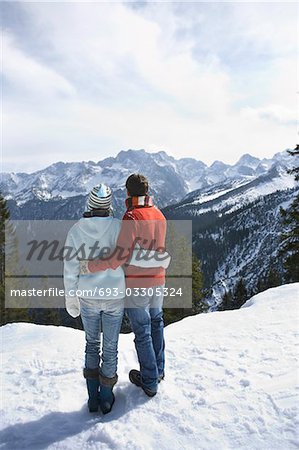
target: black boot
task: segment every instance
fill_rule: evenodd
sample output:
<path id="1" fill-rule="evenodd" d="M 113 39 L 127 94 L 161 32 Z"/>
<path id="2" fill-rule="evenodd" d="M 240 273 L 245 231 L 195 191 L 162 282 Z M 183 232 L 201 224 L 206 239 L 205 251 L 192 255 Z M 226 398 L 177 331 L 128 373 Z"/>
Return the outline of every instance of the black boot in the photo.
<path id="1" fill-rule="evenodd" d="M 151 389 L 144 386 L 141 379 L 141 375 L 140 371 L 133 369 L 129 372 L 129 378 L 131 382 L 132 383 L 139 387 L 141 387 L 145 394 L 150 397 L 154 397 L 157 393 L 157 387 Z"/>
<path id="2" fill-rule="evenodd" d="M 98 400 L 99 378 L 99 370 L 98 368 L 94 369 L 86 369 L 86 367 L 83 371 L 84 378 L 86 379 L 87 388 L 88 394 L 88 404 L 89 412 L 98 412 L 99 401 Z"/>

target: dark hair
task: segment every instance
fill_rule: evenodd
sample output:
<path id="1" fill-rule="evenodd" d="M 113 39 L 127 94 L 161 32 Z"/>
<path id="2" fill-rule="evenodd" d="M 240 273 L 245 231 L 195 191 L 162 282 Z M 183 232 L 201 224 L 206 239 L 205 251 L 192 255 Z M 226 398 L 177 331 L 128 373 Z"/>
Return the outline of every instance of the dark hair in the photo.
<path id="1" fill-rule="evenodd" d="M 130 196 L 142 196 L 147 194 L 148 190 L 148 181 L 147 179 L 144 175 L 140 174 L 131 174 L 128 178 L 126 182 L 126 187 Z"/>

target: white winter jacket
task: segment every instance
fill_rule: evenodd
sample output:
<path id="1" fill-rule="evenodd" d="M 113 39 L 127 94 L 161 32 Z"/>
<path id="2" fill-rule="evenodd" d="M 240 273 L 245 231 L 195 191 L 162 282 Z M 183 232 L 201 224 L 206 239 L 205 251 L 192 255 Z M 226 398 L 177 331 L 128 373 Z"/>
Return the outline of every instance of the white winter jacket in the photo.
<path id="1" fill-rule="evenodd" d="M 125 289 L 125 279 L 123 269 L 120 267 L 115 270 L 110 269 L 90 275 L 80 275 L 80 265 L 79 260 L 87 258 L 91 248 L 97 243 L 100 249 L 107 247 L 112 250 L 115 248 L 117 239 L 121 225 L 121 221 L 113 217 L 94 217 L 82 218 L 69 230 L 65 244 L 65 247 L 70 247 L 74 249 L 73 253 L 79 252 L 77 256 L 73 258 L 66 258 L 64 262 L 64 280 L 65 294 L 66 298 L 77 297 L 99 299 L 119 299 L 124 297 Z M 114 295 L 101 295 L 108 288 L 112 289 L 115 288 Z M 85 250 L 85 256 L 82 250 L 83 246 Z M 104 289 L 99 291 L 100 287 Z M 75 294 L 79 291 L 79 295 Z M 94 257 L 98 256 L 95 253 Z"/>

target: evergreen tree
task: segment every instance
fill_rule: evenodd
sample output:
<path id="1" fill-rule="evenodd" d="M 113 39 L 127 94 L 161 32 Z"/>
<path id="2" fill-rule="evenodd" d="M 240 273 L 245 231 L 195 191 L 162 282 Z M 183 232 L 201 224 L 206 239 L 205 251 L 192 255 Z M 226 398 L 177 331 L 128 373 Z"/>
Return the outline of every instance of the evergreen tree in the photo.
<path id="1" fill-rule="evenodd" d="M 222 298 L 222 301 L 218 308 L 219 311 L 231 310 L 234 309 L 234 306 L 232 293 L 229 289 L 228 291 L 226 291 Z"/>
<path id="2" fill-rule="evenodd" d="M 283 282 L 281 273 L 279 270 L 279 266 L 277 266 L 277 262 L 272 259 L 271 259 L 269 264 L 269 268 L 268 272 L 260 276 L 256 285 L 252 292 L 251 292 L 249 297 L 250 297 L 266 290 L 270 288 L 280 286 Z"/>
<path id="3" fill-rule="evenodd" d="M 164 308 L 164 320 L 166 325 L 178 321 L 185 317 L 207 311 L 208 308 L 203 299 L 204 295 L 203 288 L 203 276 L 200 262 L 196 256 L 192 253 L 191 246 L 181 232 L 177 230 L 176 226 L 170 221 L 168 224 L 167 232 L 166 247 L 172 258 L 171 263 L 167 272 L 170 278 L 166 279 L 166 287 L 181 287 L 180 276 L 184 277 L 185 273 L 187 278 L 192 269 L 192 286 L 189 293 L 184 292 L 184 287 L 182 290 L 182 296 L 179 300 L 180 304 L 189 294 L 191 297 L 191 303 L 190 308 L 178 307 Z"/>
<path id="4" fill-rule="evenodd" d="M 264 278 L 259 278 L 257 282 L 256 286 L 254 290 L 253 295 L 255 295 L 266 290 L 267 289 L 266 284 Z"/>
<path id="5" fill-rule="evenodd" d="M 5 287 L 4 283 L 5 273 L 5 222 L 9 217 L 9 213 L 7 208 L 6 201 L 0 193 L 0 310 L 1 318 L 0 316 L 1 325 L 5 323 L 5 315 L 6 317 L 5 310 Z"/>
<path id="6" fill-rule="evenodd" d="M 280 250 L 280 255 L 283 255 L 284 259 L 285 277 L 287 281 L 292 282 L 299 281 L 299 195 L 298 193 L 287 211 L 281 207 L 281 213 L 285 230 L 281 236 L 282 246 Z M 299 182 L 299 165 L 288 172 L 295 174 L 295 180 Z M 288 152 L 293 156 L 299 156 L 299 146 L 298 144 L 294 150 Z"/>
<path id="7" fill-rule="evenodd" d="M 267 289 L 281 285 L 281 277 L 277 269 L 273 267 L 270 267 L 266 280 L 266 289 Z"/>
<path id="8" fill-rule="evenodd" d="M 180 231 L 178 231 L 175 222 L 170 221 L 167 226 L 166 246 L 167 250 L 171 256 L 171 262 L 167 272 L 168 279 L 166 275 L 166 286 L 168 289 L 180 286 L 180 277 L 185 269 L 189 266 L 192 258 L 191 250 L 185 238 Z M 166 307 L 164 307 L 164 321 L 166 325 L 180 320 L 185 316 L 187 310 L 190 315 L 190 310 L 182 307 L 174 307 L 176 306 L 172 303 L 177 300 L 181 303 L 185 297 L 179 298 L 171 297 L 173 298 L 165 298 L 164 303 Z M 172 304 L 171 307 L 167 307 L 167 303 L 168 299 Z"/>
<path id="9" fill-rule="evenodd" d="M 5 267 L 5 252 L 9 246 L 11 260 L 17 265 L 17 244 L 13 228 L 9 220 L 10 216 L 6 201 L 0 192 L 0 315 L 1 313 L 0 324 L 3 325 L 9 322 L 24 321 L 30 321 L 28 308 L 5 308 L 5 275 L 9 275 L 9 267 Z M 15 284 L 19 284 L 17 279 Z M 20 286 L 13 286 L 18 287 Z"/>
<path id="10" fill-rule="evenodd" d="M 208 306 L 204 301 L 204 293 L 203 288 L 204 284 L 204 280 L 200 262 L 194 253 L 192 256 L 192 313 L 197 314 L 207 312 Z"/>
<path id="11" fill-rule="evenodd" d="M 240 278 L 235 287 L 233 294 L 233 300 L 234 308 L 232 309 L 238 309 L 246 302 L 248 298 L 248 294 L 243 278 Z"/>
<path id="12" fill-rule="evenodd" d="M 60 312 L 60 310 L 56 308 L 32 308 L 30 311 L 30 318 L 32 323 L 43 325 L 62 325 L 62 320 Z M 73 328 L 78 328 L 74 326 Z"/>
<path id="13" fill-rule="evenodd" d="M 299 166 L 298 166 L 288 171 L 290 172 L 288 173 L 295 174 L 295 180 L 298 181 L 299 181 Z M 288 150 L 288 153 L 292 156 L 299 156 L 299 144 L 297 144 L 295 149 L 293 150 Z"/>
<path id="14" fill-rule="evenodd" d="M 33 322 L 37 324 L 50 325 L 62 325 L 62 320 L 59 308 L 55 308 L 50 305 L 46 308 L 34 308 L 32 311 L 32 318 L 34 318 Z M 47 276 L 42 278 L 40 288 L 43 290 L 48 290 L 51 285 L 51 280 Z M 38 311 L 33 311 L 36 309 Z"/>

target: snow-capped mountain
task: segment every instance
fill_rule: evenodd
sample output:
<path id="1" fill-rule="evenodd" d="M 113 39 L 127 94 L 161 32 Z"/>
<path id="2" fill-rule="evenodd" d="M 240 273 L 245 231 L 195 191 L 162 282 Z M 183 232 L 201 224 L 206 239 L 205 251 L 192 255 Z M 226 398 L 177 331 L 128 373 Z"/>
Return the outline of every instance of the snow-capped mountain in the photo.
<path id="1" fill-rule="evenodd" d="M 298 190 L 293 189 L 284 191 L 278 191 L 268 195 L 262 196 L 255 201 L 231 212 L 232 213 L 222 215 L 215 212 L 204 214 L 195 221 L 193 239 L 195 250 L 202 262 L 205 273 L 207 284 L 213 288 L 213 297 L 218 304 L 224 293 L 229 290 L 234 288 L 241 277 L 244 281 L 248 292 L 256 291 L 259 282 L 266 280 L 270 270 L 276 270 L 282 279 L 282 261 L 279 251 L 281 245 L 280 238 L 283 228 L 281 221 L 280 207 L 286 208 L 292 201 Z"/>
<path id="2" fill-rule="evenodd" d="M 233 180 L 226 184 L 216 185 L 212 188 L 201 189 L 193 192 L 188 195 L 179 203 L 166 208 L 168 215 L 187 217 L 199 216 L 209 211 L 218 211 L 220 215 L 224 214 L 228 214 L 266 195 L 279 191 L 283 191 L 295 188 L 296 184 L 294 177 L 287 173 L 285 169 L 273 166 L 266 175 L 261 175 L 253 180 L 238 182 Z"/>
<path id="3" fill-rule="evenodd" d="M 125 181 L 132 172 L 141 172 L 146 174 L 151 182 L 151 189 L 157 200 L 162 206 L 181 199 L 189 190 L 184 180 L 184 169 L 178 171 L 179 162 L 162 151 L 154 154 L 147 153 L 143 150 L 135 151 L 134 150 L 122 151 L 114 158 L 110 157 L 98 162 L 63 163 L 59 162 L 31 174 L 22 173 L 14 174 L 3 174 L 1 189 L 7 199 L 15 199 L 19 206 L 31 200 L 60 200 L 80 195 L 84 196 L 88 194 L 92 187 L 100 183 L 106 183 L 113 189 L 116 200 L 120 195 L 124 196 Z M 197 167 L 201 168 L 204 164 L 194 160 L 192 164 L 193 169 Z"/>
<path id="4" fill-rule="evenodd" d="M 260 160 L 249 155 L 243 155 L 235 165 L 228 165 L 216 160 L 209 168 L 203 162 L 190 158 L 175 159 L 162 151 L 155 153 L 148 153 L 143 150 L 122 151 L 115 157 L 110 157 L 98 162 L 80 162 L 68 163 L 58 162 L 44 169 L 31 174 L 23 173 L 4 173 L 1 180 L 0 189 L 4 196 L 16 203 L 12 207 L 13 216 L 22 217 L 22 211 L 17 213 L 16 206 L 28 212 L 28 208 L 22 208 L 26 203 L 31 202 L 27 206 L 35 205 L 35 210 L 41 210 L 41 219 L 44 209 L 40 202 L 56 202 L 47 206 L 47 210 L 53 210 L 52 218 L 57 218 L 57 210 L 61 210 L 61 206 L 66 206 L 66 199 L 70 200 L 70 204 L 81 202 L 83 210 L 87 194 L 94 185 L 101 183 L 109 184 L 114 192 L 114 199 L 116 210 L 123 210 L 123 201 L 125 197 L 125 181 L 129 174 L 136 172 L 143 172 L 150 180 L 151 193 L 155 198 L 156 203 L 161 207 L 180 201 L 187 195 L 187 202 L 197 204 L 205 202 L 213 197 L 222 195 L 244 185 L 248 185 L 259 178 L 275 172 L 277 176 L 277 189 L 284 189 L 291 177 L 285 176 L 287 167 L 291 165 L 290 157 L 286 152 L 278 153 L 271 159 Z M 274 185 L 267 190 L 277 190 Z"/>
<path id="5" fill-rule="evenodd" d="M 279 237 L 282 229 L 279 211 L 281 206 L 285 206 L 291 202 L 298 189 L 293 176 L 287 172 L 289 168 L 298 165 L 298 161 L 285 151 L 274 155 L 271 159 L 259 159 L 248 154 L 242 156 L 236 164 L 229 165 L 217 160 L 209 167 L 202 162 L 189 158 L 175 159 L 164 152 L 148 153 L 143 150 L 122 151 L 115 157 L 110 157 L 98 162 L 65 163 L 59 162 L 32 174 L 4 174 L 1 183 L 1 191 L 7 197 L 12 219 L 78 219 L 84 210 L 88 193 L 93 186 L 104 181 L 113 188 L 115 216 L 121 217 L 124 211 L 125 181 L 130 173 L 141 172 L 148 176 L 150 183 L 150 191 L 168 219 L 193 219 L 193 240 L 194 248 L 202 263 L 206 286 L 214 288 L 214 298 L 220 298 L 226 288 L 232 288 L 242 276 L 250 289 L 254 289 L 260 276 L 267 273 L 273 260 L 278 264 Z"/>
<path id="6" fill-rule="evenodd" d="M 163 211 L 168 219 L 192 219 L 193 225 L 193 245 L 195 251 L 202 262 L 206 286 L 213 288 L 213 297 L 217 304 L 225 292 L 234 287 L 240 278 L 244 279 L 247 289 L 255 290 L 259 281 L 266 278 L 271 268 L 282 272 L 281 258 L 279 257 L 280 237 L 282 230 L 280 207 L 285 208 L 291 203 L 298 191 L 298 185 L 291 174 L 287 173 L 287 168 L 298 165 L 298 159 L 283 153 L 274 156 L 273 162 L 267 161 L 260 162 L 255 158 L 245 155 L 238 161 L 242 164 L 224 170 L 227 176 L 226 180 L 190 193 L 179 203 L 166 207 Z M 236 170 L 241 170 L 243 175 L 245 165 L 255 172 L 256 176 L 248 175 L 236 179 Z M 268 172 L 260 174 L 264 169 Z M 216 165 L 223 167 L 221 162 Z"/>
<path id="7" fill-rule="evenodd" d="M 298 333 L 297 321 L 298 309 L 297 303 L 299 283 L 268 290 L 252 298 L 239 310 L 197 315 L 168 326 L 165 330 L 166 377 L 159 385 L 158 395 L 149 400 L 140 389 L 129 383 L 128 371 L 138 366 L 132 333 L 120 336 L 118 372 L 119 380 L 115 387 L 115 404 L 111 412 L 105 416 L 89 413 L 86 404 L 87 397 L 85 381 L 82 375 L 85 341 L 83 331 L 63 327 L 16 323 L 2 326 L 2 346 L 1 350 L 3 407 L 0 433 L 3 450 L 20 449 L 79 450 L 83 449 L 122 450 L 170 450 L 225 450 L 289 450 L 298 448 L 298 427 L 296 421 L 298 410 L 296 364 L 298 355 L 296 346 Z"/>

